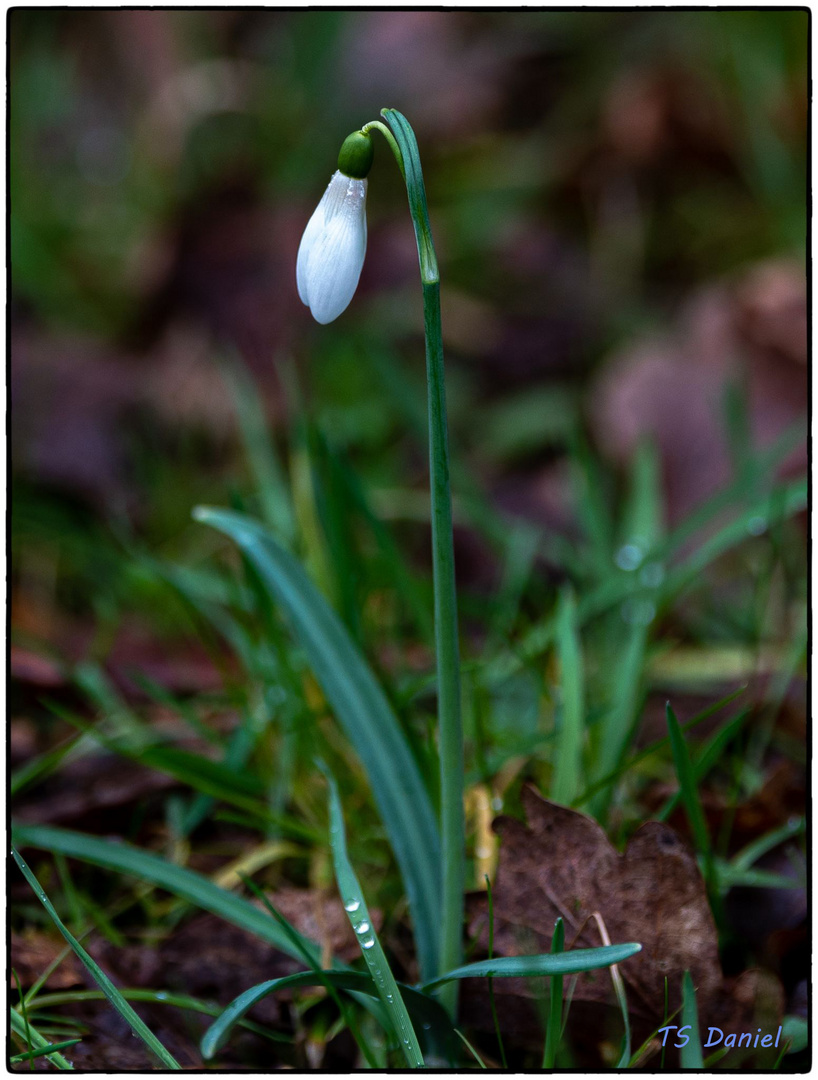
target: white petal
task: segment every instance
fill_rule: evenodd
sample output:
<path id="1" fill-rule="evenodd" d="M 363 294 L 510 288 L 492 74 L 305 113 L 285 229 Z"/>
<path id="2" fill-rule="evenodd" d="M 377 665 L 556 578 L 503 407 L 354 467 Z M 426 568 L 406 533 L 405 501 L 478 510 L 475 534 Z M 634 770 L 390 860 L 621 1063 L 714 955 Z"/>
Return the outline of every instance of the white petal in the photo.
<path id="1" fill-rule="evenodd" d="M 324 219 L 323 206 L 320 202 L 318 207 L 314 212 L 309 221 L 302 237 L 297 256 L 296 273 L 298 293 L 300 298 L 305 305 L 309 306 L 309 301 L 307 289 L 307 266 L 312 248 L 323 227 Z"/>
<path id="2" fill-rule="evenodd" d="M 297 282 L 300 299 L 309 306 L 315 319 L 320 323 L 330 323 L 346 309 L 357 287 L 365 255 L 367 233 L 365 212 L 367 181 L 352 179 L 336 171 L 304 233 L 297 258 Z"/>

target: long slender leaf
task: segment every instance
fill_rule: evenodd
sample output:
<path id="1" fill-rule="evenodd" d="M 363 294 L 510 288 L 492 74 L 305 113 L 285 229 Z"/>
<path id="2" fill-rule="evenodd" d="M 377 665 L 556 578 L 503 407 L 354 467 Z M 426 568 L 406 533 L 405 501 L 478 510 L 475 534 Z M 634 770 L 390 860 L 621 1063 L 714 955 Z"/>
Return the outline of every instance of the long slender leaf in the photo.
<path id="1" fill-rule="evenodd" d="M 700 1037 L 695 988 L 689 971 L 684 972 L 682 986 L 682 1010 L 681 1014 L 682 1028 L 689 1027 L 689 1031 L 685 1033 L 688 1037 L 688 1041 L 680 1050 L 680 1064 L 683 1069 L 694 1069 L 701 1070 L 703 1066 L 702 1046 Z"/>
<path id="2" fill-rule="evenodd" d="M 36 1058 L 54 1053 L 78 1044 L 82 1040 L 78 1038 L 74 1038 L 46 1046 L 13 1056 L 9 1060 L 9 1064 L 19 1064 Z"/>
<path id="3" fill-rule="evenodd" d="M 174 865 L 157 855 L 126 844 L 50 826 L 19 825 L 12 828 L 13 841 L 20 847 L 29 846 L 62 853 L 108 869 L 116 870 L 150 882 L 252 933 L 299 960 L 303 958 L 277 924 L 250 902 L 215 885 L 206 878 L 192 870 Z M 302 944 L 317 960 L 320 956 L 319 946 L 303 937 Z"/>
<path id="4" fill-rule="evenodd" d="M 161 990 L 127 988 L 120 991 L 125 1000 L 165 1005 L 195 1012 L 216 1018 L 221 1015 L 222 1009 L 218 1006 L 190 996 Z M 39 1010 L 56 1006 L 78 1002 L 106 1000 L 102 991 L 70 990 L 39 995 L 29 1002 L 29 1006 Z M 240 1025 L 271 1041 L 287 1043 L 293 1043 L 292 1036 L 276 1032 L 247 1020 L 242 1020 Z"/>
<path id="5" fill-rule="evenodd" d="M 582 656 L 578 633 L 576 604 L 572 592 L 566 592 L 561 596 L 557 621 L 557 645 L 560 663 L 560 682 L 562 697 L 561 722 L 558 732 L 552 798 L 563 805 L 570 805 L 578 793 L 581 770 L 581 762 L 584 719 L 584 678 Z"/>
<path id="6" fill-rule="evenodd" d="M 705 541 L 684 563 L 669 574 L 659 593 L 662 604 L 666 604 L 699 579 L 702 572 L 710 562 L 750 536 L 760 519 L 771 526 L 803 510 L 807 504 L 807 484 L 805 479 L 791 483 L 785 490 L 784 497 L 773 503 L 769 497 L 739 514 L 714 536 Z M 487 685 L 511 676 L 546 650 L 554 640 L 554 619 L 546 619 L 527 633 L 513 655 L 501 656 L 485 666 L 481 679 Z M 645 561 L 663 561 L 694 533 L 704 526 L 718 513 L 742 498 L 742 492 L 733 485 L 705 504 L 653 550 L 647 553 Z M 583 624 L 619 604 L 631 594 L 633 586 L 629 579 L 622 577 L 611 577 L 595 589 L 585 594 L 578 605 L 578 621 Z M 784 454 L 776 450 L 776 455 L 770 454 L 771 464 Z M 787 445 L 795 441 L 789 434 Z"/>
<path id="7" fill-rule="evenodd" d="M 206 1059 L 211 1059 L 228 1038 L 233 1027 L 256 1004 L 270 994 L 282 989 L 306 987 L 320 985 L 323 979 L 330 981 L 337 989 L 361 993 L 377 998 L 376 987 L 371 977 L 361 972 L 334 970 L 323 970 L 320 975 L 314 971 L 305 971 L 264 982 L 248 989 L 232 1001 L 218 1019 L 207 1031 L 201 1042 L 201 1052 Z M 445 1032 L 449 1041 L 454 1038 L 454 1031 L 442 1007 L 433 999 L 416 989 L 400 984 L 399 989 L 410 1015 L 420 1031 L 436 1030 Z"/>
<path id="8" fill-rule="evenodd" d="M 337 786 L 331 775 L 326 773 L 330 792 L 330 816 L 331 842 L 336 878 L 344 906 L 376 988 L 410 1068 L 424 1068 L 424 1060 L 414 1029 L 377 935 L 359 882 L 348 857 L 344 821 Z"/>
<path id="9" fill-rule="evenodd" d="M 508 1068 L 507 1060 L 497 1012 L 492 978 L 490 975 L 487 980 L 490 1007 L 496 1036 L 503 1068 Z M 489 877 L 485 875 L 487 890 L 489 923 L 488 928 L 489 939 L 488 946 L 488 960 L 494 959 L 494 912 L 492 887 Z"/>
<path id="10" fill-rule="evenodd" d="M 619 655 L 616 670 L 612 672 L 613 688 L 611 707 L 606 712 L 599 737 L 596 759 L 596 773 L 604 776 L 615 770 L 631 741 L 634 727 L 638 720 L 639 691 L 648 637 L 648 626 L 636 624 L 631 627 Z M 613 794 L 613 785 L 599 792 L 593 804 L 593 813 L 598 820 L 603 821 Z"/>
<path id="11" fill-rule="evenodd" d="M 563 975 L 556 975 L 551 978 L 550 986 L 549 1013 L 542 1064 L 542 1069 L 552 1071 L 555 1065 L 557 1048 L 559 1043 L 562 1023 L 563 997 Z M 564 942 L 565 936 L 563 919 L 561 917 L 556 920 L 552 937 L 551 954 L 558 955 L 564 953 Z"/>
<path id="12" fill-rule="evenodd" d="M 194 516 L 231 537 L 254 566 L 273 599 L 283 607 L 317 677 L 344 730 L 362 760 L 403 875 L 412 910 L 419 959 L 424 976 L 434 972 L 437 964 L 441 879 L 440 837 L 429 796 L 401 728 L 383 693 L 341 623 L 293 557 L 280 546 L 258 522 L 241 514 L 199 507 Z"/>
<path id="13" fill-rule="evenodd" d="M 264 517 L 267 523 L 289 549 L 293 546 L 295 539 L 295 524 L 293 510 L 283 468 L 270 435 L 259 392 L 249 371 L 237 356 L 231 356 L 230 361 L 222 366 L 221 372 L 235 401 L 239 430 Z"/>
<path id="14" fill-rule="evenodd" d="M 427 991 L 452 980 L 487 976 L 502 977 L 521 977 L 562 975 L 586 971 L 622 962 L 640 951 L 642 946 L 636 942 L 585 949 L 579 949 L 563 953 L 496 958 L 468 964 L 443 974 L 423 987 Z"/>
<path id="15" fill-rule="evenodd" d="M 711 841 L 704 814 L 696 787 L 696 776 L 691 760 L 689 750 L 672 707 L 668 702 L 666 706 L 666 716 L 673 758 L 680 786 L 681 796 L 698 851 L 707 856 L 711 851 Z"/>
<path id="16" fill-rule="evenodd" d="M 325 978 L 318 964 L 314 963 L 308 950 L 301 950 L 300 939 L 296 930 L 282 914 L 276 910 L 262 890 L 246 875 L 242 875 L 243 882 L 263 904 L 298 949 L 303 952 L 304 960 L 333 999 L 339 1010 L 340 1016 L 353 1036 L 369 1068 L 373 1069 L 377 1068 L 377 1063 L 367 1043 L 361 1036 L 354 1019 L 331 980 Z"/>
<path id="17" fill-rule="evenodd" d="M 782 826 L 765 834 L 739 851 L 731 860 L 731 867 L 736 870 L 747 870 L 766 853 L 785 841 L 793 838 L 804 832 L 806 828 L 806 820 L 802 817 L 796 817 L 791 819 Z"/>
<path id="18" fill-rule="evenodd" d="M 588 787 L 578 798 L 575 805 L 581 806 L 604 787 L 616 780 L 620 776 L 639 763 L 664 748 L 669 741 L 669 735 L 664 737 L 648 745 L 626 760 L 619 768 Z M 718 701 L 710 705 L 681 726 L 682 731 L 686 732 L 702 722 L 730 703 L 746 691 L 746 686 L 743 686 Z"/>
<path id="19" fill-rule="evenodd" d="M 14 1008 L 9 1009 L 11 1030 L 28 1046 L 38 1052 L 42 1050 L 49 1056 L 49 1060 L 59 1069 L 65 1071 L 73 1071 L 73 1065 L 43 1036 L 37 1030 L 24 1020 L 22 1015 Z"/>
<path id="20" fill-rule="evenodd" d="M 693 766 L 694 778 L 697 783 L 720 761 L 726 748 L 741 730 L 750 715 L 750 710 L 746 709 L 740 712 L 712 735 L 705 746 L 698 755 Z M 681 789 L 670 797 L 656 815 L 657 820 L 666 822 L 682 797 Z"/>
<path id="21" fill-rule="evenodd" d="M 65 926 L 33 873 L 14 847 L 12 847 L 12 854 L 20 869 L 54 923 L 69 945 L 113 1006 L 129 1025 L 132 1031 L 155 1055 L 165 1068 L 179 1070 L 181 1066 L 150 1030 L 144 1022 L 123 997 L 105 973 Z"/>
<path id="22" fill-rule="evenodd" d="M 663 592 L 666 597 L 674 595 L 699 578 L 703 570 L 718 557 L 750 536 L 757 535 L 756 528 L 765 529 L 805 509 L 808 501 L 808 483 L 805 478 L 791 483 L 784 488 L 781 498 L 775 499 L 768 497 L 758 502 L 705 541 L 685 561 L 670 574 Z"/>

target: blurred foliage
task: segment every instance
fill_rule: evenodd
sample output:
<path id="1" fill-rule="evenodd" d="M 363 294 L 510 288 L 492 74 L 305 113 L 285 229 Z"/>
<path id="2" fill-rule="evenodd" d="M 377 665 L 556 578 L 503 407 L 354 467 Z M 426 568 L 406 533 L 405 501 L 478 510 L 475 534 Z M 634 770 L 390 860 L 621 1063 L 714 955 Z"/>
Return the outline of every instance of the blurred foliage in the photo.
<path id="1" fill-rule="evenodd" d="M 400 177 L 382 144 L 370 178 L 368 259 L 352 307 L 331 327 L 313 326 L 294 289 L 295 255 L 303 226 L 330 176 L 342 138 L 388 105 L 402 109 L 418 132 L 441 271 L 463 647 L 470 850 L 478 888 L 497 853 L 489 820 L 500 807 L 517 813 L 524 779 L 598 817 L 616 843 L 652 815 L 685 829 L 663 709 L 670 692 L 692 749 L 683 774 L 698 783 L 726 974 L 740 972 L 763 956 L 791 992 L 802 975 L 797 936 L 770 944 L 786 916 L 761 906 L 755 938 L 721 893 L 799 874 L 795 848 L 765 872 L 752 864 L 767 841 L 803 813 L 807 580 L 803 522 L 805 457 L 808 13 L 802 10 L 450 11 L 75 10 L 14 8 L 9 15 L 9 135 L 12 397 L 12 605 L 14 786 L 45 821 L 79 821 L 106 806 L 81 766 L 97 743 L 127 766 L 146 765 L 156 785 L 107 811 L 106 828 L 208 871 L 237 845 L 287 843 L 261 873 L 266 887 L 327 888 L 326 802 L 314 776 L 317 751 L 340 777 L 355 872 L 388 919 L 382 937 L 409 973 L 402 888 L 358 758 L 333 725 L 318 685 L 248 562 L 190 516 L 199 502 L 254 514 L 299 558 L 384 687 L 424 777 L 435 777 L 425 392 L 416 255 Z M 118 936 L 174 935 L 180 908 L 156 897 L 132 895 L 79 868 L 79 902 L 63 879 L 40 877 L 61 914 Z M 698 735 L 712 702 L 749 682 L 747 696 Z M 321 1008 L 307 1006 L 296 1021 L 303 1036 Z M 25 924 L 45 917 L 21 905 Z"/>
<path id="2" fill-rule="evenodd" d="M 15 299 L 56 324 L 114 335 L 138 318 L 142 249 L 210 190 L 235 178 L 248 181 L 268 200 L 293 199 L 308 206 L 333 163 L 336 142 L 385 103 L 371 95 L 394 64 L 396 88 L 407 111 L 421 97 L 429 190 L 444 249 L 445 281 L 504 309 L 510 297 L 529 310 L 533 301 L 559 307 L 558 282 L 544 292 L 535 277 L 520 296 L 520 267 L 510 275 L 503 258 L 523 230 L 546 222 L 564 242 L 588 246 L 606 286 L 632 290 L 636 317 L 648 315 L 658 298 L 756 257 L 805 249 L 807 15 L 806 11 L 449 13 L 174 12 L 82 13 L 67 11 L 18 10 L 11 15 L 10 167 Z M 431 71 L 428 86 L 412 85 L 407 72 L 433 34 L 440 36 L 429 65 L 445 64 L 443 111 L 455 72 L 462 85 L 463 131 L 456 110 L 433 119 L 428 100 L 439 72 Z M 370 208 L 376 223 L 394 216 L 380 189 Z M 387 188 L 380 165 L 373 176 L 379 189 Z M 348 70 L 368 60 L 375 70 Z"/>

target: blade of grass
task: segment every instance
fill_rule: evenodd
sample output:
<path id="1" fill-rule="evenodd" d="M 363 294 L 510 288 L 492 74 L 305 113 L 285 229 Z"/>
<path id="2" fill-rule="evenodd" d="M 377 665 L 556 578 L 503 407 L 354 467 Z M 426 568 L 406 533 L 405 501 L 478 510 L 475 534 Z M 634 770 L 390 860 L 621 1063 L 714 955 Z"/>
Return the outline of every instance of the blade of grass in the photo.
<path id="1" fill-rule="evenodd" d="M 284 470 L 272 440 L 262 405 L 262 398 L 249 371 L 235 355 L 221 366 L 221 372 L 233 397 L 242 441 L 259 500 L 264 520 L 286 547 L 292 549 L 296 539 L 295 519 Z"/>
<path id="2" fill-rule="evenodd" d="M 70 736 L 53 749 L 36 756 L 22 765 L 10 775 L 10 796 L 15 795 L 34 782 L 43 780 L 53 773 L 62 764 L 76 759 L 93 747 L 94 743 L 90 737 L 82 734 Z"/>
<path id="3" fill-rule="evenodd" d="M 372 509 L 356 472 L 342 459 L 339 463 L 340 477 L 344 485 L 346 497 L 359 514 L 370 531 L 388 570 L 389 578 L 411 612 L 424 641 L 433 642 L 434 631 L 433 622 L 430 616 L 428 599 L 403 557 L 388 527 L 379 518 Z"/>
<path id="4" fill-rule="evenodd" d="M 543 1070 L 553 1071 L 555 1066 L 557 1049 L 559 1044 L 561 1031 L 563 1000 L 563 975 L 553 975 L 550 981 L 549 1017 L 543 1054 L 542 1065 Z M 552 937 L 551 954 L 556 955 L 563 953 L 565 936 L 563 919 L 561 917 L 556 920 Z"/>
<path id="5" fill-rule="evenodd" d="M 804 509 L 807 504 L 806 481 L 798 481 L 784 489 L 784 496 L 772 505 L 768 498 L 741 513 L 715 536 L 705 541 L 684 564 L 668 575 L 657 598 L 664 608 L 689 586 L 698 580 L 702 572 L 713 560 L 752 535 L 750 527 L 760 518 L 772 525 Z M 538 657 L 550 646 L 554 636 L 554 621 L 548 618 L 527 632 L 513 655 L 501 656 L 485 666 L 482 677 L 488 684 L 507 678 Z M 645 561 L 665 561 L 684 542 L 706 525 L 717 514 L 742 499 L 742 492 L 731 486 L 708 502 L 699 512 L 695 512 L 654 550 L 647 553 Z M 581 625 L 604 613 L 628 598 L 633 588 L 632 582 L 623 576 L 610 578 L 582 597 L 578 607 L 579 621 Z"/>
<path id="6" fill-rule="evenodd" d="M 26 1045 L 29 1052 L 32 1048 L 31 1037 L 31 1029 L 30 1029 L 26 999 L 16 970 L 12 969 L 15 982 L 17 987 L 19 1002 L 19 1008 L 24 1022 L 26 1037 Z M 31 1071 L 34 1071 L 33 1061 L 30 1065 Z"/>
<path id="7" fill-rule="evenodd" d="M 632 739 L 634 728 L 638 721 L 638 707 L 640 699 L 640 683 L 644 665 L 648 634 L 648 626 L 636 624 L 631 626 L 618 662 L 613 669 L 614 683 L 611 708 L 605 714 L 599 735 L 596 773 L 618 775 L 617 767 Z M 597 820 L 604 821 L 613 793 L 613 784 L 600 788 L 592 805 L 592 811 Z"/>
<path id="8" fill-rule="evenodd" d="M 430 991 L 448 981 L 486 976 L 507 977 L 548 976 L 570 974 L 599 968 L 622 962 L 640 951 L 642 946 L 636 942 L 586 949 L 578 949 L 559 954 L 535 954 L 527 956 L 504 957 L 467 964 L 442 975 L 423 986 L 423 990 Z"/>
<path id="9" fill-rule="evenodd" d="M 665 747 L 669 741 L 669 736 L 665 736 L 644 748 L 625 761 L 622 766 L 585 789 L 576 801 L 576 806 L 581 806 L 600 790 L 617 779 L 625 772 Z M 682 726 L 682 731 L 686 733 L 724 707 L 747 690 L 745 685 L 701 711 Z"/>
<path id="10" fill-rule="evenodd" d="M 74 1038 L 59 1043 L 51 1044 L 51 1050 L 47 1047 L 42 1047 L 35 1050 L 31 1050 L 25 1053 L 13 1056 L 9 1058 L 9 1065 L 20 1064 L 27 1060 L 31 1061 L 35 1058 L 66 1049 L 81 1042 L 80 1038 Z"/>
<path id="11" fill-rule="evenodd" d="M 155 701 L 171 710 L 187 723 L 191 730 L 211 744 L 220 747 L 224 746 L 225 740 L 223 736 L 211 728 L 198 717 L 194 709 L 186 702 L 175 696 L 158 683 L 142 672 L 138 671 L 132 671 L 128 674 L 138 686 Z"/>
<path id="12" fill-rule="evenodd" d="M 662 593 L 665 598 L 674 596 L 698 579 L 706 567 L 718 557 L 749 537 L 756 534 L 759 521 L 764 529 L 805 509 L 808 503 L 808 481 L 804 479 L 787 485 L 782 489 L 781 497 L 774 500 L 769 496 L 759 501 L 722 528 L 713 536 L 707 539 L 678 567 L 669 574 Z"/>
<path id="13" fill-rule="evenodd" d="M 133 746 L 132 732 L 124 738 L 111 738 L 70 711 L 52 703 L 49 707 L 60 717 L 88 734 L 98 743 L 110 752 L 171 776 L 205 796 L 214 798 L 243 810 L 254 818 L 256 827 L 263 823 L 276 825 L 280 833 L 298 839 L 314 841 L 319 838 L 316 832 L 288 817 L 276 814 L 266 806 L 262 800 L 265 789 L 261 781 L 245 770 L 237 769 L 224 762 L 213 761 L 206 757 L 166 745 L 147 745 L 149 734 L 136 735 L 137 746 Z"/>
<path id="14" fill-rule="evenodd" d="M 743 478 L 732 483 L 703 502 L 684 518 L 663 541 L 659 551 L 651 553 L 652 557 L 665 557 L 678 550 L 692 537 L 720 514 L 734 505 L 745 500 L 746 486 Z M 806 434 L 803 421 L 798 420 L 789 428 L 767 449 L 757 456 L 755 463 L 759 476 L 772 475 L 777 466 L 789 455 L 796 446 L 803 444 Z"/>
<path id="15" fill-rule="evenodd" d="M 487 978 L 490 1006 L 503 1068 L 507 1068 L 507 1060 L 496 1008 L 492 975 Z M 489 876 L 485 875 L 485 880 L 487 888 L 489 928 L 488 959 L 493 959 L 494 928 L 493 894 Z"/>
<path id="16" fill-rule="evenodd" d="M 165 1068 L 176 1070 L 182 1068 L 131 1007 L 107 976 L 62 922 L 35 876 L 14 847 L 12 847 L 12 855 L 29 884 L 45 908 L 57 928 L 113 1006 L 128 1024 L 133 1032 L 154 1054 Z"/>
<path id="17" fill-rule="evenodd" d="M 119 991 L 126 1000 L 146 1003 L 167 1005 L 214 1017 L 221 1016 L 222 1007 L 186 995 L 148 989 L 123 989 Z M 37 1008 L 58 1006 L 78 1002 L 107 1000 L 103 991 L 65 991 L 41 995 L 33 1003 Z M 246 1020 L 239 1021 L 241 1026 L 274 1042 L 292 1043 L 293 1038 Z"/>
<path id="18" fill-rule="evenodd" d="M 52 1044 L 34 1028 L 24 1020 L 21 1014 L 14 1008 L 10 1008 L 10 1030 L 29 1047 L 38 1050 L 44 1050 L 52 1063 L 59 1069 L 65 1071 L 73 1071 L 73 1065 L 58 1051 L 54 1050 Z"/>
<path id="19" fill-rule="evenodd" d="M 640 443 L 633 458 L 628 501 L 623 516 L 623 543 L 633 543 L 643 555 L 657 546 L 663 533 L 663 522 L 661 464 L 656 445 L 651 440 Z"/>
<path id="20" fill-rule="evenodd" d="M 617 965 L 613 964 L 610 968 L 611 977 L 623 1020 L 624 1032 L 620 1057 L 616 1067 L 618 1069 L 626 1068 L 631 1057 L 631 1032 L 628 1007 L 624 981 Z M 596 912 L 593 916 L 598 926 L 604 945 L 610 945 L 610 940 L 606 926 L 600 914 Z"/>
<path id="21" fill-rule="evenodd" d="M 560 679 L 562 708 L 555 752 L 554 774 L 552 784 L 553 801 L 570 806 L 578 793 L 581 771 L 582 744 L 584 729 L 584 676 L 581 650 L 578 633 L 576 605 L 572 591 L 565 591 L 560 599 L 557 621 L 557 648 L 560 665 Z"/>
<path id="22" fill-rule="evenodd" d="M 774 889 L 798 889 L 804 887 L 805 882 L 779 874 L 762 870 L 748 869 L 736 869 L 729 863 L 716 858 L 714 862 L 714 874 L 719 886 L 720 893 L 724 894 L 732 888 L 739 887 Z"/>
<path id="23" fill-rule="evenodd" d="M 355 542 L 352 508 L 345 489 L 337 454 L 333 453 L 324 436 L 314 424 L 308 422 L 307 430 L 312 452 L 313 468 L 313 483 L 319 522 L 323 530 L 329 562 L 334 580 L 334 594 L 337 598 L 336 608 L 353 642 L 361 649 L 364 642 L 361 614 L 362 607 L 361 582 L 366 580 L 360 552 Z"/>
<path id="24" fill-rule="evenodd" d="M 252 933 L 297 959 L 301 959 L 301 953 L 294 949 L 291 941 L 267 915 L 248 901 L 216 886 L 205 877 L 189 869 L 177 866 L 154 854 L 121 842 L 115 842 L 50 826 L 19 825 L 12 828 L 12 836 L 17 847 L 30 846 L 64 854 L 103 867 L 131 875 L 142 881 L 148 881 Z M 302 944 L 317 961 L 320 956 L 319 946 L 303 937 Z"/>
<path id="25" fill-rule="evenodd" d="M 647 1056 L 649 1052 L 655 1053 L 659 1034 L 664 1026 L 668 1025 L 676 1016 L 681 1011 L 681 1005 L 677 1010 L 668 1015 L 667 1006 L 667 995 L 665 992 L 664 1014 L 661 1026 L 655 1029 L 650 1033 L 642 1044 L 633 1054 L 627 1065 L 628 1068 L 633 1068 L 640 1063 L 642 1058 Z"/>
<path id="26" fill-rule="evenodd" d="M 315 971 L 304 971 L 264 982 L 248 989 L 232 1001 L 205 1034 L 201 1043 L 201 1051 L 206 1060 L 210 1060 L 229 1037 L 232 1027 L 256 1004 L 270 994 L 288 988 L 309 987 L 322 984 Z M 418 990 L 401 984 L 399 989 L 409 1012 L 421 1027 L 427 1024 L 440 1027 L 445 1024 L 451 1032 L 451 1026 L 439 1004 Z M 363 993 L 378 999 L 377 990 L 370 975 L 362 972 L 324 969 L 321 973 L 323 977 L 331 981 L 337 989 Z"/>
<path id="27" fill-rule="evenodd" d="M 329 772 L 325 770 L 330 794 L 330 840 L 333 856 L 336 879 L 343 903 L 363 956 L 408 1064 L 410 1068 L 423 1068 L 425 1064 L 419 1043 L 401 995 L 377 935 L 374 930 L 362 889 L 348 857 L 345 828 L 337 785 Z"/>
<path id="28" fill-rule="evenodd" d="M 247 875 L 242 875 L 242 881 L 264 905 L 292 942 L 294 946 L 302 952 L 303 959 L 314 972 L 318 980 L 325 988 L 334 1001 L 346 1025 L 352 1034 L 369 1068 L 376 1069 L 377 1063 L 365 1041 L 361 1036 L 356 1023 L 331 980 L 325 978 L 319 966 L 315 964 L 309 951 L 301 949 L 299 935 L 293 926 L 273 906 L 262 890 Z"/>
<path id="29" fill-rule="evenodd" d="M 743 848 L 731 859 L 731 867 L 736 870 L 746 870 L 753 866 L 764 854 L 785 841 L 803 833 L 806 828 L 805 817 L 795 817 L 776 830 L 772 830 Z"/>
<path id="30" fill-rule="evenodd" d="M 581 520 L 584 532 L 590 546 L 592 562 L 598 576 L 603 580 L 609 571 L 614 531 L 612 518 L 604 497 L 605 485 L 597 462 L 581 430 L 577 429 L 571 441 L 571 457 L 576 498 L 576 508 Z"/>
<path id="31" fill-rule="evenodd" d="M 334 612 L 296 562 L 256 521 L 238 514 L 200 507 L 194 516 L 232 538 L 255 567 L 273 599 L 283 607 L 319 681 L 344 730 L 367 770 L 372 790 L 400 866 L 411 905 L 419 959 L 423 973 L 433 972 L 437 965 L 441 884 L 440 838 L 429 796 L 401 728 L 383 693 Z"/>
<path id="32" fill-rule="evenodd" d="M 461 1040 L 478 1063 L 481 1069 L 485 1070 L 487 1067 L 485 1063 L 476 1050 L 463 1033 L 459 1029 L 455 1029 L 455 1033 Z"/>
<path id="33" fill-rule="evenodd" d="M 688 1041 L 680 1050 L 680 1060 L 681 1068 L 703 1070 L 703 1064 L 702 1047 L 700 1038 L 698 1016 L 696 1001 L 696 994 L 689 970 L 684 972 L 682 986 L 682 1010 L 681 1015 L 682 1027 L 690 1026 Z"/>
<path id="34" fill-rule="evenodd" d="M 704 858 L 706 879 L 712 904 L 718 901 L 718 886 L 715 876 L 711 841 L 704 814 L 698 794 L 695 775 L 687 745 L 672 707 L 668 701 L 666 705 L 666 715 L 673 760 L 680 786 L 680 793 L 697 850 Z"/>
<path id="35" fill-rule="evenodd" d="M 25 994 L 23 1000 L 26 1005 L 36 998 L 40 990 L 53 973 L 72 952 L 70 946 L 66 945 L 45 968 Z M 77 934 L 79 941 L 90 932 L 90 926 Z"/>
<path id="36" fill-rule="evenodd" d="M 694 778 L 697 783 L 701 781 L 708 772 L 718 764 L 726 748 L 738 734 L 750 715 L 750 709 L 744 709 L 726 724 L 715 732 L 697 756 L 693 768 Z M 666 821 L 675 808 L 682 797 L 680 791 L 671 796 L 655 816 L 657 820 Z"/>

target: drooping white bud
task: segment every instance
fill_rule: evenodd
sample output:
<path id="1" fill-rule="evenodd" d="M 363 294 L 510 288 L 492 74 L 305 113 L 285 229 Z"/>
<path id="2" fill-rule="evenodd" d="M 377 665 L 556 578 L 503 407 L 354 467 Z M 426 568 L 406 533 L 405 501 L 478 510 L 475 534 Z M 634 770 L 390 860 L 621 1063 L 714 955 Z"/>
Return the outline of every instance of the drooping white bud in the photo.
<path id="1" fill-rule="evenodd" d="M 366 209 L 367 180 L 348 177 L 339 170 L 335 172 L 316 210 L 308 222 L 298 251 L 296 272 L 298 292 L 303 303 L 308 306 L 317 322 L 325 324 L 337 318 L 349 305 L 357 287 L 363 264 L 367 242 Z"/>

